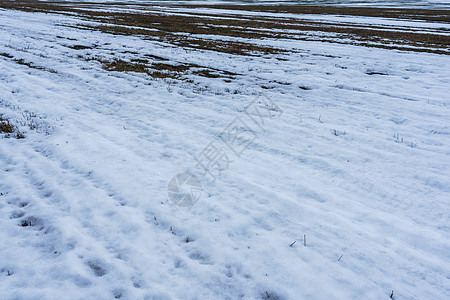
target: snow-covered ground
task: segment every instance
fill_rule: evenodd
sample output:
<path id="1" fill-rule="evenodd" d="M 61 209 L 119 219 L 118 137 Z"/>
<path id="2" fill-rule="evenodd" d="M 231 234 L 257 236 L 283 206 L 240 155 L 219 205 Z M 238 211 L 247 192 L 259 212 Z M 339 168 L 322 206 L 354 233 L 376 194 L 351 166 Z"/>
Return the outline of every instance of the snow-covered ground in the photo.
<path id="1" fill-rule="evenodd" d="M 115 0 L 97 0 L 96 3 L 124 3 L 145 4 L 149 3 L 166 5 L 175 3 L 180 4 L 180 3 L 193 4 L 243 4 L 247 5 L 270 4 L 277 5 L 282 4 L 305 5 L 318 5 L 354 7 L 393 7 L 400 8 L 449 8 L 450 4 L 450 0 L 123 0 L 119 1 Z M 74 0 L 70 2 L 93 2 L 90 0 Z M 52 2 L 52 0 L 40 0 L 47 2 Z"/>
<path id="2" fill-rule="evenodd" d="M 388 299 L 393 291 L 393 299 L 449 299 L 450 287 L 450 61 L 449 55 L 399 51 L 314 41 L 266 40 L 259 42 L 292 51 L 275 55 L 247 56 L 184 48 L 154 40 L 82 30 L 74 26 L 83 22 L 75 16 L 0 10 L 0 113 L 24 133 L 25 139 L 0 137 L 0 299 Z M 106 71 L 99 62 L 85 57 L 133 59 L 142 58 L 197 65 L 238 74 L 225 79 L 187 74 L 185 80 L 154 79 L 143 73 Z M 204 192 L 194 207 L 180 207 L 168 200 L 168 182 L 178 173 L 193 173 L 200 181 Z M 213 145 L 224 152 L 230 163 L 215 181 L 198 166 L 197 160 Z M 225 145 L 220 135 L 239 119 L 251 130 L 242 134 L 253 138 L 239 157 Z M 259 101 L 273 102 L 275 108 L 261 127 L 246 114 Z M 380 19 L 376 22 L 388 26 L 394 21 Z M 416 28 L 433 28 L 417 21 Z"/>

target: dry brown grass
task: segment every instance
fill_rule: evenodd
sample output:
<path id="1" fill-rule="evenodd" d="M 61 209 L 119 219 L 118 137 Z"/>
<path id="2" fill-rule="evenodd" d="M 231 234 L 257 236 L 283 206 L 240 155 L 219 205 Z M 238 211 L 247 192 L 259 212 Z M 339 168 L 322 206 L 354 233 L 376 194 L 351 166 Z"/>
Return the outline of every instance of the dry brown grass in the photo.
<path id="1" fill-rule="evenodd" d="M 0 116 L 0 134 L 2 134 L 7 138 L 14 137 L 17 139 L 22 139 L 25 137 L 16 126 L 12 125 L 9 119 L 5 118 L 1 113 Z"/>
<path id="2" fill-rule="evenodd" d="M 132 72 L 147 73 L 147 67 L 145 64 L 139 63 L 128 62 L 123 60 L 117 59 L 118 60 L 108 61 L 101 61 L 104 69 L 109 71 L 128 72 L 128 71 Z"/>
<path id="3" fill-rule="evenodd" d="M 162 78 L 177 79 L 187 81 L 189 81 L 188 75 L 195 75 L 210 78 L 217 78 L 234 79 L 238 74 L 213 68 L 208 68 L 195 64 L 163 63 L 151 62 L 145 59 L 137 58 L 128 61 L 120 59 L 107 60 L 102 58 L 78 55 L 78 57 L 87 61 L 95 61 L 99 62 L 104 70 L 120 72 L 134 72 L 146 74 L 153 78 Z"/>

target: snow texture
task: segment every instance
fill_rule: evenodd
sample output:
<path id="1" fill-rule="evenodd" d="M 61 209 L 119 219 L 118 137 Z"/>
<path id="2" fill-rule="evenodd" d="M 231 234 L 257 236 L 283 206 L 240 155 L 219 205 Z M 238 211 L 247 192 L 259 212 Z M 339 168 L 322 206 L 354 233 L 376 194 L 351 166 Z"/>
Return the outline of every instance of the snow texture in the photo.
<path id="1" fill-rule="evenodd" d="M 309 41 L 269 40 L 260 42 L 295 51 L 271 56 L 242 56 L 183 48 L 134 36 L 120 36 L 70 27 L 84 21 L 74 16 L 0 10 L 0 52 L 8 55 L 0 56 L 0 113 L 24 131 L 25 139 L 0 138 L 0 299 L 388 299 L 393 289 L 395 299 L 447 299 L 450 294 L 450 112 L 449 108 L 450 56 Z M 84 56 L 138 58 L 147 55 L 163 57 L 172 62 L 197 64 L 239 74 L 231 81 L 189 75 L 192 81 L 153 79 L 143 73 L 106 71 L 97 60 L 83 60 Z M 193 207 L 180 207 L 168 200 L 167 184 L 178 173 L 193 173 L 202 183 L 203 195 Z M 210 143 L 221 147 L 232 161 L 215 181 L 198 167 L 196 159 Z M 255 137 L 239 156 L 230 151 L 219 136 L 235 118 L 245 121 Z M 244 112 L 250 103 L 261 96 L 279 106 L 279 112 L 260 127 Z M 19 64 L 13 59 L 21 59 L 36 67 Z M 79 44 L 89 48 L 74 49 Z M 428 23 L 415 23 L 426 28 Z"/>

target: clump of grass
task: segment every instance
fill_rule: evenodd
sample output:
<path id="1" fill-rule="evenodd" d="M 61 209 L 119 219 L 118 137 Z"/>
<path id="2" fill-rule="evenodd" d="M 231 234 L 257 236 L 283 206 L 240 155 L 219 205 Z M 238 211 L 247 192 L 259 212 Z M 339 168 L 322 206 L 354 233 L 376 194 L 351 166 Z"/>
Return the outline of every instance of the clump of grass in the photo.
<path id="1" fill-rule="evenodd" d="M 9 119 L 4 118 L 3 115 L 0 114 L 0 133 L 4 133 L 9 134 L 14 132 L 14 126 L 10 123 Z"/>
<path id="2" fill-rule="evenodd" d="M 145 64 L 139 63 L 135 63 L 126 61 L 119 59 L 114 60 L 109 62 L 107 61 L 102 61 L 103 67 L 106 70 L 111 71 L 115 71 L 124 72 L 129 71 L 143 73 L 147 73 L 147 67 Z"/>
<path id="3" fill-rule="evenodd" d="M 221 77 L 221 75 L 216 73 L 212 73 L 211 71 L 206 69 L 201 69 L 203 70 L 199 70 L 192 72 L 192 74 L 204 77 L 211 78 L 217 78 Z"/>
<path id="4" fill-rule="evenodd" d="M 177 74 L 172 72 L 152 71 L 154 72 L 148 72 L 149 75 L 153 78 L 164 78 L 177 79 L 181 76 Z"/>
<path id="5" fill-rule="evenodd" d="M 204 68 L 200 65 L 183 63 L 184 64 L 155 62 L 150 64 L 149 60 L 145 59 L 131 59 L 129 62 L 121 59 L 117 59 L 110 61 L 95 57 L 78 55 L 79 58 L 88 61 L 97 61 L 102 64 L 102 68 L 108 71 L 127 72 L 133 72 L 144 73 L 155 79 L 158 78 L 181 79 L 189 83 L 189 79 L 182 76 L 188 74 L 191 68 L 197 69 L 190 74 L 210 78 L 234 78 L 233 76 L 238 74 L 222 70 L 211 68 Z"/>
<path id="6" fill-rule="evenodd" d="M 1 121 L 0 124 L 0 133 L 13 133 L 14 131 L 14 127 L 10 124 L 9 120 L 5 121 Z"/>
<path id="7" fill-rule="evenodd" d="M 118 59 L 111 61 L 107 61 L 94 58 L 84 58 L 88 61 L 93 60 L 97 60 L 101 62 L 103 69 L 109 71 L 126 72 L 130 71 L 131 72 L 145 73 L 154 78 L 168 78 L 175 79 L 179 77 L 179 74 L 177 74 L 176 70 L 185 70 L 186 67 L 170 65 L 168 64 L 158 63 L 150 66 L 152 69 L 144 63 L 146 60 L 133 60 L 136 62 L 130 61 L 126 61 Z M 156 71 L 151 70 L 155 69 Z"/>
<path id="8" fill-rule="evenodd" d="M 7 53 L 0 53 L 0 57 L 1 56 L 8 58 L 13 58 L 13 56 Z"/>
<path id="9" fill-rule="evenodd" d="M 191 66 L 187 65 L 175 65 L 164 63 L 154 63 L 156 64 L 152 64 L 151 68 L 157 70 L 166 70 L 170 72 L 185 72 L 191 68 Z"/>
<path id="10" fill-rule="evenodd" d="M 15 62 L 21 65 L 24 65 L 30 68 L 40 69 L 40 67 L 35 66 L 30 63 L 31 62 L 26 62 L 25 60 L 21 59 L 14 59 Z"/>
<path id="11" fill-rule="evenodd" d="M 0 133 L 4 134 L 5 137 L 8 138 L 12 136 L 13 136 L 18 139 L 22 139 L 25 138 L 25 137 L 16 126 L 12 125 L 9 119 L 2 117 L 4 116 L 0 114 Z"/>
<path id="12" fill-rule="evenodd" d="M 27 67 L 39 70 L 47 71 L 51 73 L 57 73 L 57 71 L 52 69 L 40 66 L 34 65 L 33 63 L 25 61 L 24 59 L 13 59 L 14 62 L 21 65 L 27 66 Z M 6 54 L 8 56 L 3 55 L 4 53 L 2 54 L 0 54 L 1 55 L 9 58 L 13 58 L 13 56 Z"/>

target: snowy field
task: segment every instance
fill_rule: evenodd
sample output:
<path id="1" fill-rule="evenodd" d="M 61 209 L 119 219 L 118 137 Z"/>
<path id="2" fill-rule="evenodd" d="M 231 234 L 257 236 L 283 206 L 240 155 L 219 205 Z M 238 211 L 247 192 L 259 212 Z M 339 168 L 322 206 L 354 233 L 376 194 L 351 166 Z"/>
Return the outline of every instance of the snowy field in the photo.
<path id="1" fill-rule="evenodd" d="M 243 4 L 248 5 L 269 4 L 277 5 L 281 4 L 302 5 L 316 5 L 339 6 L 343 6 L 348 7 L 352 6 L 361 7 L 386 7 L 409 8 L 442 8 L 449 9 L 450 5 L 450 0 L 124 0 L 120 1 L 114 0 L 97 0 L 96 3 L 117 3 L 144 4 L 148 3 L 165 5 L 170 4 L 232 4 Z M 90 0 L 73 0 L 72 2 L 94 2 Z M 40 0 L 46 2 L 51 2 L 56 0 Z"/>
<path id="2" fill-rule="evenodd" d="M 30 12 L 0 8 L 0 117 L 14 131 L 0 133 L 0 299 L 380 299 L 448 299 L 450 292 L 450 71 L 449 22 L 375 17 L 240 11 L 185 7 L 86 6 L 93 11 L 136 12 L 218 19 L 226 15 L 236 22 L 254 16 L 289 22 L 321 22 L 326 28 L 338 24 L 405 33 L 443 36 L 445 46 L 387 43 L 383 40 L 354 40 L 339 33 L 310 29 L 301 40 L 294 37 L 300 30 L 255 28 L 250 32 L 261 37 L 197 33 L 169 36 L 151 35 L 160 31 L 120 24 L 141 34 L 109 32 L 98 19 L 84 17 L 75 12 Z M 203 192 L 194 206 L 182 207 L 169 200 L 168 182 L 179 173 L 193 174 L 200 181 Z M 212 166 L 206 174 L 198 162 L 214 152 L 220 156 L 220 171 Z M 198 21 L 204 28 L 230 28 Z M 237 141 L 229 139 L 237 130 Z M 274 38 L 261 36 L 268 32 Z"/>

